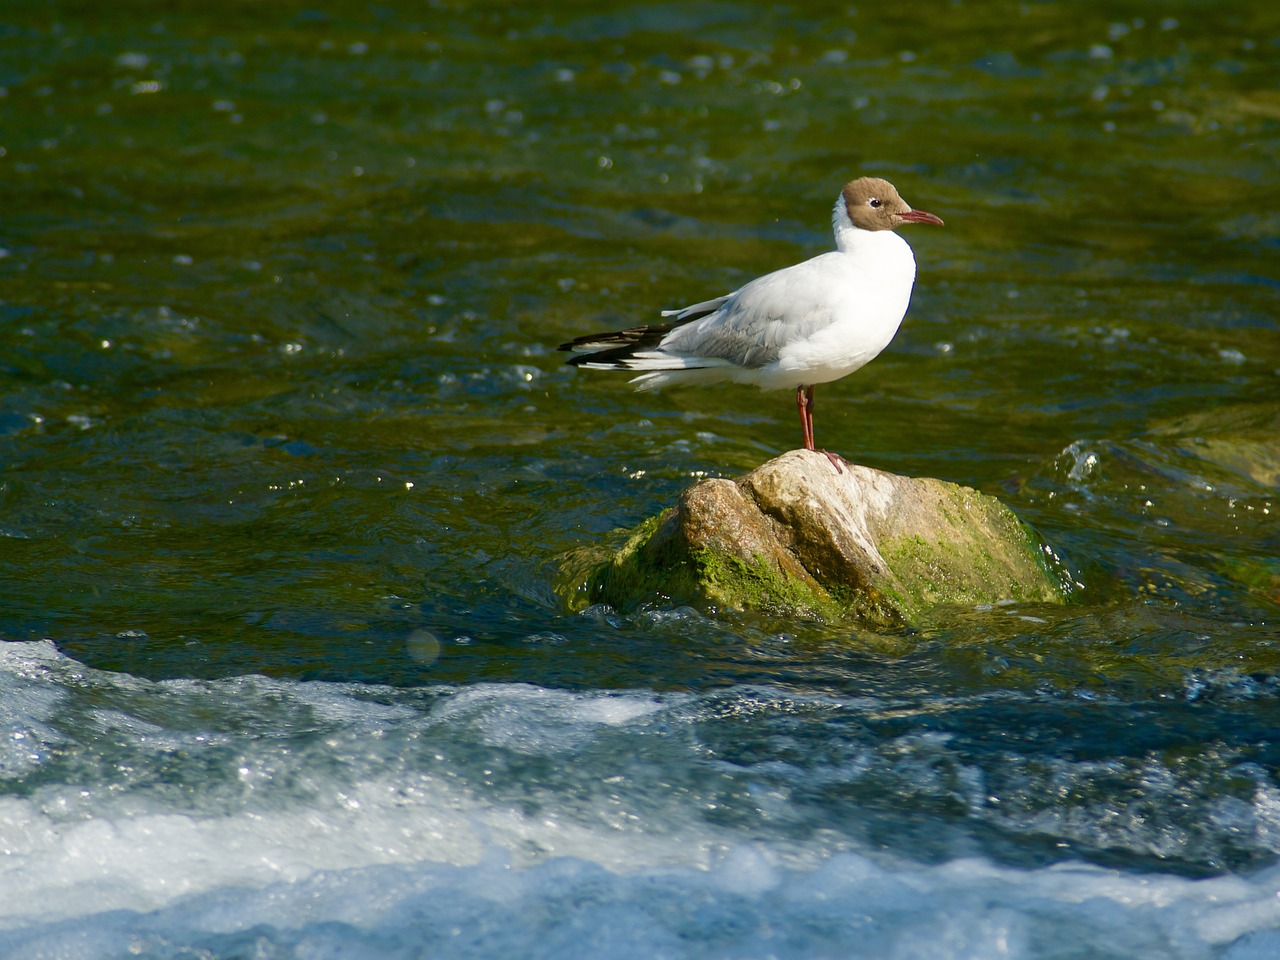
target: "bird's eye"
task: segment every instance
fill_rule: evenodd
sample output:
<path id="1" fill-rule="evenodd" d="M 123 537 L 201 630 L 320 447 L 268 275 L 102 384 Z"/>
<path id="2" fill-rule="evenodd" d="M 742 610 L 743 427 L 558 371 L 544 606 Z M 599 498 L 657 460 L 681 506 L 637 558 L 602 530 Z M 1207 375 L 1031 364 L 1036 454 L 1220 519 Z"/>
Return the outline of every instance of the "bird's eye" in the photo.
<path id="1" fill-rule="evenodd" d="M 879 208 L 881 205 L 881 201 L 877 198 L 872 197 L 867 201 L 869 206 L 873 208 Z"/>

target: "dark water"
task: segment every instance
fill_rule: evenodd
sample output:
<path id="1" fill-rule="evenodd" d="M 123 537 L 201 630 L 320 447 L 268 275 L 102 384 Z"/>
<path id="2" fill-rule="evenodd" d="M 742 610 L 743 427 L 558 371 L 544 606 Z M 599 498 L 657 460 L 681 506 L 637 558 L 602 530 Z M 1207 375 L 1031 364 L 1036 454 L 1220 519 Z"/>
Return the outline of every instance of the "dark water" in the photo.
<path id="1" fill-rule="evenodd" d="M 90 956 L 385 955 L 841 956 L 858 943 L 878 956 L 1267 957 L 1280 950 L 1280 628 L 1280 323 L 1280 14 L 1268 3 L 771 5 L 753 4 L 79 4 L 5 4 L 0 22 L 0 399 L 0 733 L 0 945 L 17 956 Z M 698 476 L 738 475 L 800 440 L 791 398 L 732 386 L 637 396 L 622 379 L 571 371 L 554 346 L 578 334 L 638 323 L 829 247 L 828 210 L 845 179 L 880 174 L 948 225 L 904 230 L 920 265 L 913 305 L 895 343 L 868 368 L 819 392 L 819 441 L 869 466 L 961 482 L 1000 497 L 1040 530 L 1080 581 L 1070 607 L 948 610 L 920 631 L 884 636 L 828 624 L 658 606 L 631 617 L 567 602 L 560 557 L 654 514 Z"/>

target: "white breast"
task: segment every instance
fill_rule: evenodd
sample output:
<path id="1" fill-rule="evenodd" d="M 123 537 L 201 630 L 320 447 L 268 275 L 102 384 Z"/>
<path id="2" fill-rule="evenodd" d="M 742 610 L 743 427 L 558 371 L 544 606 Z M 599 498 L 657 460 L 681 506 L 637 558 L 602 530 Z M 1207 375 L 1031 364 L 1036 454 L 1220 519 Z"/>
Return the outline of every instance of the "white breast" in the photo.
<path id="1" fill-rule="evenodd" d="M 816 286 L 807 318 L 796 318 L 792 337 L 788 337 L 775 361 L 758 381 L 766 389 L 830 382 L 855 371 L 878 355 L 893 339 L 907 310 L 915 276 L 915 260 L 908 243 L 891 231 L 853 231 L 843 237 L 842 249 L 809 262 L 821 267 L 812 279 Z"/>

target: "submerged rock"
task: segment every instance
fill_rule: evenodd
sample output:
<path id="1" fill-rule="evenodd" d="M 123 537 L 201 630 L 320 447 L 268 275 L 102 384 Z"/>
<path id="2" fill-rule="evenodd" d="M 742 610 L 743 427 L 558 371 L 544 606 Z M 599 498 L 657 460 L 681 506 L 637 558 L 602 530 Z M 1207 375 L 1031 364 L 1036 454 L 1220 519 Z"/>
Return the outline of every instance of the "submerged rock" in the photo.
<path id="1" fill-rule="evenodd" d="M 1048 564 L 1049 552 L 1005 505 L 974 490 L 933 479 L 908 478 L 849 463 L 839 475 L 823 454 L 796 450 L 768 462 L 739 479 L 705 479 L 686 489 L 677 505 L 638 527 L 620 551 L 589 575 L 588 600 L 626 609 L 647 601 L 699 602 L 726 609 L 756 609 L 828 619 L 850 618 L 883 625 L 911 623 L 936 605 L 1013 601 L 1063 602 L 1063 586 Z"/>
<path id="2" fill-rule="evenodd" d="M 1182 484 L 1163 500 L 1177 499 L 1187 503 L 1188 524 L 1200 529 L 1208 537 L 1238 545 L 1234 549 L 1215 551 L 1210 564 L 1253 595 L 1280 605 L 1280 558 L 1272 545 L 1269 550 L 1268 531 L 1273 530 L 1274 495 L 1280 491 L 1280 403 L 1273 400 L 1216 407 L 1160 424 L 1151 432 L 1158 441 L 1176 443 L 1177 453 L 1197 459 L 1193 474 L 1180 477 Z M 1217 511 L 1206 510 L 1200 497 L 1212 490 L 1222 499 Z M 1220 518 L 1218 527 L 1211 526 L 1215 513 Z M 1253 536 L 1256 546 L 1245 546 Z"/>
<path id="3" fill-rule="evenodd" d="M 1181 451 L 1251 481 L 1264 489 L 1274 490 L 1280 486 L 1280 403 L 1268 402 L 1217 407 L 1160 424 L 1152 433 L 1158 438 L 1177 438 Z"/>

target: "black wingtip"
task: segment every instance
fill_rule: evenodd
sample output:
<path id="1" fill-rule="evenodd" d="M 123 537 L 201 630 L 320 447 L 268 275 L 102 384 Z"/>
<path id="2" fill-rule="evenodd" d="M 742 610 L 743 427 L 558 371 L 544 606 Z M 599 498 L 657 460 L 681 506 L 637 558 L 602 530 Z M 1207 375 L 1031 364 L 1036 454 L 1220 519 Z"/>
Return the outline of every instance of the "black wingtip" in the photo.
<path id="1" fill-rule="evenodd" d="M 581 336 L 559 346 L 557 350 L 578 352 L 583 355 L 566 361 L 574 365 L 584 362 L 613 362 L 627 358 L 635 351 L 656 346 L 672 328 L 671 324 L 638 326 L 608 333 Z"/>

